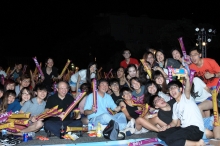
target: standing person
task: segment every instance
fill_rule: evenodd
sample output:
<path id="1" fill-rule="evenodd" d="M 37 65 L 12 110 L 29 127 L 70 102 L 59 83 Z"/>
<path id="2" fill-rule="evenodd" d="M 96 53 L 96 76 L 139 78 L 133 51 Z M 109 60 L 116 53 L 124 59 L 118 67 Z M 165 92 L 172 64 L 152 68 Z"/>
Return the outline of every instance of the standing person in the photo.
<path id="1" fill-rule="evenodd" d="M 120 89 L 123 87 L 130 87 L 130 85 L 125 76 L 125 69 L 123 67 L 119 67 L 117 71 L 117 77 L 119 80 L 119 85 Z"/>
<path id="2" fill-rule="evenodd" d="M 121 111 L 120 107 L 115 104 L 112 98 L 109 94 L 105 93 L 108 91 L 109 84 L 108 86 L 108 81 L 105 79 L 100 79 L 97 84 L 98 88 L 97 95 L 97 109 L 93 104 L 93 94 L 91 93 L 87 98 L 84 108 L 84 114 L 87 115 L 88 118 L 90 122 L 94 124 L 94 126 L 97 126 L 100 121 L 100 124 L 104 124 L 104 125 L 109 123 L 109 121 L 113 119 L 115 121 L 119 124 L 119 130 L 124 130 L 127 124 L 126 118 L 124 114 L 124 113 L 121 112 L 114 115 L 110 115 L 107 109 L 108 108 L 117 112 Z"/>
<path id="3" fill-rule="evenodd" d="M 74 99 L 71 95 L 67 94 L 69 90 L 69 84 L 63 81 L 60 81 L 57 85 L 57 93 L 56 93 L 48 98 L 47 103 L 46 101 L 45 111 L 47 111 L 57 105 L 58 105 L 58 109 L 63 109 L 63 111 L 67 111 L 66 110 L 71 104 L 74 100 Z M 63 121 L 59 120 L 64 116 L 64 112 L 57 117 L 51 117 L 47 119 L 46 120 L 44 124 L 45 130 L 47 133 L 49 137 L 51 134 L 52 133 L 58 137 L 60 136 L 60 127 L 63 125 L 65 129 L 68 126 L 80 127 L 82 126 L 82 122 L 79 120 L 75 120 L 71 119 L 71 113 L 69 113 Z"/>
<path id="4" fill-rule="evenodd" d="M 139 66 L 139 64 L 138 60 L 134 58 L 130 58 L 131 54 L 130 50 L 126 49 L 122 52 L 124 53 L 122 54 L 125 59 L 126 60 L 121 61 L 120 66 L 124 68 L 128 68 L 126 67 L 130 64 L 136 64 L 134 65 Z"/>
<path id="5" fill-rule="evenodd" d="M 189 65 L 190 69 L 191 69 L 196 71 L 195 76 L 195 77 L 199 77 L 209 88 L 216 86 L 217 86 L 218 81 L 220 76 L 220 68 L 216 61 L 214 59 L 208 58 L 202 58 L 201 50 L 197 48 L 192 48 L 190 51 L 190 57 L 192 62 L 193 63 Z"/>
<path id="6" fill-rule="evenodd" d="M 52 58 L 48 57 L 45 62 L 45 66 L 46 67 L 42 68 L 42 73 L 43 71 L 44 76 L 41 76 L 41 79 L 46 86 L 47 86 L 47 90 L 48 92 L 52 92 L 53 91 L 52 87 L 54 78 L 55 79 L 60 79 L 61 77 L 62 76 L 58 76 L 58 70 L 55 66 L 54 68 L 54 60 Z"/>
<path id="7" fill-rule="evenodd" d="M 10 71 L 10 76 L 16 83 L 18 78 L 19 77 L 22 75 L 22 69 L 21 71 L 22 67 L 22 64 L 20 63 L 16 63 L 13 69 L 13 70 Z"/>
<path id="8" fill-rule="evenodd" d="M 171 81 L 168 85 L 169 92 L 170 94 L 176 101 L 173 106 L 173 110 L 172 121 L 168 126 L 163 127 L 167 130 L 158 133 L 158 138 L 166 142 L 167 145 L 172 146 L 181 146 L 185 145 L 187 146 L 200 145 L 204 145 L 204 141 L 202 139 L 204 131 L 204 124 L 202 116 L 198 107 L 193 99 L 190 94 L 191 87 L 188 74 L 187 72 L 185 75 L 185 88 L 183 93 L 183 86 L 181 82 L 177 80 L 178 81 Z M 177 127 L 178 121 L 179 119 L 181 123 L 181 127 Z"/>
<path id="9" fill-rule="evenodd" d="M 76 91 L 77 93 L 79 88 L 83 83 L 87 83 L 91 85 L 91 79 L 96 78 L 97 78 L 97 64 L 94 62 L 90 62 L 87 69 L 83 69 L 72 75 L 70 80 L 69 83 L 72 91 L 74 92 Z"/>

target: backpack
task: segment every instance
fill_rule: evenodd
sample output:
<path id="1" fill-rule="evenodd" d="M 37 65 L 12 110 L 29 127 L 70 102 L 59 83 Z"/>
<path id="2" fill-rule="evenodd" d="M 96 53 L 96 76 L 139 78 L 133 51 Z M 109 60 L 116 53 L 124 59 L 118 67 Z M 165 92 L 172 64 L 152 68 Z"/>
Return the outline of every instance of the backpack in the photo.
<path id="1" fill-rule="evenodd" d="M 111 120 L 103 131 L 103 134 L 104 138 L 112 140 L 124 140 L 125 138 L 125 134 L 123 132 L 119 132 L 119 127 L 118 123 L 113 120 Z M 119 138 L 118 135 L 119 133 L 122 134 L 122 137 Z"/>

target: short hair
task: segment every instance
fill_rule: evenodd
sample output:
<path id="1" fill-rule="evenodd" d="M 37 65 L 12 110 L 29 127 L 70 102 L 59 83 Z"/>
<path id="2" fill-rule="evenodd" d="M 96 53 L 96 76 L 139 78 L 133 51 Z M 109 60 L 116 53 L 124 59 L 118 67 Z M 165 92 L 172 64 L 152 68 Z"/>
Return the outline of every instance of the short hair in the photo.
<path id="1" fill-rule="evenodd" d="M 122 55 L 125 51 L 129 51 L 131 55 L 131 51 L 128 49 L 124 49 L 122 53 Z"/>
<path id="2" fill-rule="evenodd" d="M 194 47 L 190 49 L 189 54 L 193 51 L 197 51 L 200 55 L 202 53 L 201 49 L 198 48 L 198 47 Z"/>
<path id="3" fill-rule="evenodd" d="M 178 80 L 174 80 L 170 82 L 169 81 L 167 88 L 168 86 L 168 89 L 172 86 L 176 85 L 177 86 L 180 88 L 184 87 L 183 86 L 182 83 Z"/>
<path id="4" fill-rule="evenodd" d="M 150 106 L 151 107 L 155 108 L 154 100 L 156 97 L 160 97 L 157 95 L 153 95 L 151 96 L 150 96 L 148 105 L 149 103 Z"/>
<path id="5" fill-rule="evenodd" d="M 119 86 L 119 82 L 118 78 L 112 78 L 109 80 L 109 84 L 111 87 L 112 84 L 117 83 Z"/>
<path id="6" fill-rule="evenodd" d="M 44 90 L 47 91 L 47 88 L 45 84 L 43 83 L 40 83 L 36 84 L 36 85 L 34 89 L 34 91 L 40 90 Z"/>
<path id="7" fill-rule="evenodd" d="M 127 91 L 131 93 L 133 91 L 128 87 L 122 87 L 120 90 L 120 94 L 122 95 L 124 91 Z"/>
<path id="8" fill-rule="evenodd" d="M 23 81 L 25 79 L 31 79 L 30 75 L 26 74 L 24 74 L 20 76 L 20 81 Z"/>
<path id="9" fill-rule="evenodd" d="M 98 80 L 97 83 L 97 87 L 101 84 L 99 83 L 106 82 L 109 86 L 108 80 L 104 78 L 102 78 Z"/>

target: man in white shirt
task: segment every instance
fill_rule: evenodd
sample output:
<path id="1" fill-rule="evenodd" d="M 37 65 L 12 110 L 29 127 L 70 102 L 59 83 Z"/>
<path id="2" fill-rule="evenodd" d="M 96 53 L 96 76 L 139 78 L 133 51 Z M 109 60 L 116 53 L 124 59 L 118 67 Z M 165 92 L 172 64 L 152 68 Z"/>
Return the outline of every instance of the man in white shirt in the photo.
<path id="1" fill-rule="evenodd" d="M 190 146 L 205 145 L 204 140 L 203 142 L 202 138 L 204 131 L 204 125 L 203 121 L 202 116 L 199 109 L 194 100 L 190 95 L 191 86 L 189 81 L 189 77 L 187 73 L 185 75 L 186 82 L 185 83 L 185 88 L 183 92 L 183 87 L 181 82 L 179 81 L 172 81 L 168 84 L 168 88 L 171 96 L 176 100 L 176 102 L 173 106 L 173 112 L 172 121 L 168 126 L 162 127 L 167 130 L 158 133 L 158 138 L 166 142 L 167 145 L 172 146 Z M 181 123 L 180 127 L 176 127 L 178 123 L 179 119 Z"/>

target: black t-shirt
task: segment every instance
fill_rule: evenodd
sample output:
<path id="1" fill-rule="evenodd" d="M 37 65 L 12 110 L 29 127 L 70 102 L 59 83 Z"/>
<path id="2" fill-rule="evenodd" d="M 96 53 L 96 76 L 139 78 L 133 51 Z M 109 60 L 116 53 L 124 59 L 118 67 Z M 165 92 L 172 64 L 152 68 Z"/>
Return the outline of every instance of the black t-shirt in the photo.
<path id="1" fill-rule="evenodd" d="M 172 58 L 168 58 L 167 61 L 166 68 L 170 66 L 172 66 L 172 68 L 180 68 L 181 64 L 180 62 Z"/>
<path id="2" fill-rule="evenodd" d="M 67 108 L 71 105 L 74 100 L 74 98 L 68 94 L 67 94 L 63 100 L 62 100 L 59 98 L 57 93 L 49 97 L 46 103 L 45 109 L 46 108 L 50 109 L 52 108 L 57 105 L 58 105 L 58 109 L 63 109 L 63 112 L 65 112 Z M 48 120 L 59 121 L 60 121 L 60 118 L 58 117 L 50 117 L 52 118 L 48 118 Z M 70 117 L 71 113 L 69 113 L 64 120 L 70 120 Z"/>
<path id="3" fill-rule="evenodd" d="M 167 102 L 170 106 L 171 108 L 171 110 L 169 111 L 163 111 L 161 108 L 158 112 L 158 115 L 159 119 L 166 123 L 166 124 L 170 124 L 172 121 L 173 108 L 173 104 L 177 101 L 175 99 L 171 99 L 171 100 Z"/>
<path id="4" fill-rule="evenodd" d="M 50 92 L 53 91 L 52 86 L 53 82 L 53 78 L 56 77 L 58 77 L 58 69 L 54 67 L 52 67 L 52 72 L 49 74 L 46 73 L 46 68 L 45 66 L 42 70 L 43 73 L 45 78 L 43 82 L 46 86 L 48 91 Z"/>
<path id="5" fill-rule="evenodd" d="M 139 116 L 139 114 L 134 111 L 138 110 L 137 106 L 129 106 L 125 101 L 124 103 L 126 104 L 126 108 L 129 114 L 132 118 L 137 119 Z"/>
<path id="6" fill-rule="evenodd" d="M 113 93 L 112 95 L 111 93 L 111 96 L 117 106 L 118 106 L 121 101 L 123 101 L 121 93 L 119 96 L 117 96 Z"/>

